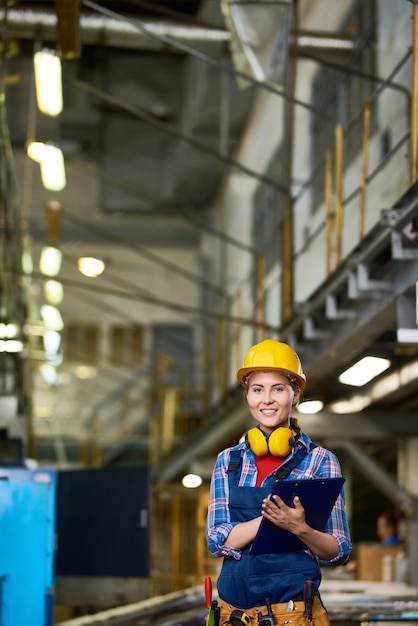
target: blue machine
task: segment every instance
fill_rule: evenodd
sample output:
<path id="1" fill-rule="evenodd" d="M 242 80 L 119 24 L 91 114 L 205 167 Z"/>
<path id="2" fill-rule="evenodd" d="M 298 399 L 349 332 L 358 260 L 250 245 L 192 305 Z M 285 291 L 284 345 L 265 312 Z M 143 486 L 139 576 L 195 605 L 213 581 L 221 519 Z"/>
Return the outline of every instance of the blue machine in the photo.
<path id="1" fill-rule="evenodd" d="M 0 468 L 0 626 L 51 626 L 53 622 L 53 599 L 55 512 L 55 503 L 57 476 L 54 470 L 35 470 Z"/>

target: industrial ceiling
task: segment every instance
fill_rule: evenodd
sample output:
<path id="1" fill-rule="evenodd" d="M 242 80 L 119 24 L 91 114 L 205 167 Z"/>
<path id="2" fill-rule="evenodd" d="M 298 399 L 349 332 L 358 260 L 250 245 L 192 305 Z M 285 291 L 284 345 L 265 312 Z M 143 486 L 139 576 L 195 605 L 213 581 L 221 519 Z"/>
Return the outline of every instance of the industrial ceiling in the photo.
<path id="1" fill-rule="evenodd" d="M 41 2 L 28 0 L 12 4 L 3 20 L 8 47 L 6 68 L 7 120 L 12 144 L 23 227 L 30 242 L 35 265 L 29 292 L 35 304 L 41 299 L 41 278 L 37 266 L 41 248 L 48 240 L 46 208 L 52 199 L 41 184 L 38 166 L 26 158 L 25 145 L 33 139 L 60 143 L 66 160 L 67 186 L 58 196 L 63 209 L 58 238 L 64 257 L 60 278 L 66 292 L 61 308 L 66 324 L 90 327 L 115 324 L 140 325 L 144 316 L 153 315 L 159 324 L 161 311 L 171 310 L 173 324 L 201 312 L 201 305 L 176 288 L 176 280 L 205 281 L 205 269 L 199 250 L 202 233 L 211 231 L 210 211 L 227 172 L 235 169 L 249 176 L 257 176 L 232 157 L 243 136 L 257 90 L 276 86 L 249 77 L 244 89 L 242 83 L 248 68 L 237 65 L 234 35 L 228 27 L 219 3 L 212 0 L 101 2 Z M 392 357 L 392 367 L 369 403 L 351 411 L 350 419 L 327 412 L 321 416 L 306 416 L 306 426 L 314 438 L 359 437 L 370 444 L 384 438 L 388 446 L 393 437 L 416 433 L 418 342 L 416 338 L 417 219 L 418 201 L 416 184 L 406 191 L 396 207 L 387 207 L 382 221 L 308 301 L 297 307 L 291 321 L 279 329 L 282 340 L 291 342 L 300 352 L 309 381 L 308 392 L 328 404 L 341 399 L 352 400 L 354 395 L 336 381 L 338 372 L 366 353 Z M 61 385 L 47 385 L 40 375 L 36 358 L 32 362 L 33 388 L 29 389 L 41 462 L 75 463 L 68 440 L 81 444 L 94 436 L 108 442 L 104 462 L 117 462 L 130 446 L 116 427 L 113 403 L 134 387 L 145 374 L 143 364 L 124 372 L 98 357 L 94 362 L 95 378 L 82 378 L 74 360 L 65 359 L 60 366 Z M 175 480 L 196 460 L 236 441 L 246 421 L 239 390 L 235 388 L 213 410 L 220 420 L 195 434 L 188 445 L 158 459 L 156 482 Z M 57 119 L 37 113 L 32 72 L 32 53 L 43 46 L 62 48 L 64 111 Z M 108 271 L 93 283 L 80 275 L 75 267 L 78 255 L 95 255 L 106 260 Z M 288 32 L 300 55 L 320 49 L 320 36 L 304 42 L 300 33 Z M 173 274 L 173 292 L 162 294 L 158 287 L 159 271 Z M 344 53 L 352 43 L 335 33 L 333 55 L 340 60 Z M 278 2 L 269 10 L 282 11 L 284 25 L 289 25 L 293 2 Z M 107 431 L 94 432 L 94 415 L 107 410 Z M 147 421 L 130 440 L 146 450 Z M 143 400 L 140 384 L 130 402 L 139 406 Z M 410 341 L 399 341 L 401 330 L 411 330 Z M 393 465 L 393 455 L 390 449 L 388 464 Z M 396 425 L 389 417 L 396 410 Z"/>

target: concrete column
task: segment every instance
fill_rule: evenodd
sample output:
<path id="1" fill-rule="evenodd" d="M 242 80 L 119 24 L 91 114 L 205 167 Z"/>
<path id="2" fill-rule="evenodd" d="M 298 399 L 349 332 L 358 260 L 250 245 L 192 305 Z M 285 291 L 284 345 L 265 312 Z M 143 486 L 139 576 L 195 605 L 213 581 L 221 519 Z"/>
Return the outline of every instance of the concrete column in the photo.
<path id="1" fill-rule="evenodd" d="M 400 486 L 415 497 L 415 503 L 406 519 L 405 526 L 405 536 L 407 543 L 407 553 L 409 565 L 408 583 L 414 586 L 418 586 L 418 484 L 416 478 L 418 474 L 418 437 L 410 437 L 405 439 L 399 444 L 398 463 L 398 478 Z"/>

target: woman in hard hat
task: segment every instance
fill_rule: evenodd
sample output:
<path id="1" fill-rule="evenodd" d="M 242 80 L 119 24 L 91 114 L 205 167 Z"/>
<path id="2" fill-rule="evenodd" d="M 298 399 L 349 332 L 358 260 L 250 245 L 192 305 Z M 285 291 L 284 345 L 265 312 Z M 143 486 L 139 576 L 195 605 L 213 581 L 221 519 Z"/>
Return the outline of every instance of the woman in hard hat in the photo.
<path id="1" fill-rule="evenodd" d="M 269 339 L 255 345 L 249 350 L 236 376 L 244 389 L 249 410 L 258 425 L 248 431 L 244 441 L 220 453 L 212 475 L 207 523 L 207 538 L 209 550 L 213 555 L 224 559 L 218 582 L 218 609 L 215 622 L 235 624 L 239 615 L 244 623 L 265 626 L 290 622 L 294 626 L 312 620 L 321 625 L 329 624 L 327 613 L 320 600 L 318 590 L 321 578 L 319 563 L 342 564 L 349 558 L 351 543 L 346 514 L 344 492 L 343 488 L 334 505 L 324 531 L 316 530 L 307 524 L 304 509 L 297 497 L 289 507 L 277 494 L 269 497 L 278 479 L 285 480 L 341 477 L 339 460 L 332 452 L 313 443 L 290 414 L 293 407 L 297 404 L 307 382 L 298 355 L 289 345 Z M 301 548 L 290 551 L 277 552 L 273 546 L 269 554 L 252 554 L 251 548 L 263 517 L 282 529 L 289 531 L 303 542 Z M 306 590 L 314 594 L 313 607 L 309 606 Z"/>

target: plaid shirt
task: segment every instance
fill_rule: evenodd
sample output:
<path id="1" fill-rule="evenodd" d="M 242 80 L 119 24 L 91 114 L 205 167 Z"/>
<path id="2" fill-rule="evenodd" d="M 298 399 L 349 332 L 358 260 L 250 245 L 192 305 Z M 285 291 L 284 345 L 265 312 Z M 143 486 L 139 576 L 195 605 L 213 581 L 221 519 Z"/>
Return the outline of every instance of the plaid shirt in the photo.
<path id="1" fill-rule="evenodd" d="M 225 542 L 231 530 L 238 522 L 231 522 L 228 497 L 229 493 L 229 488 L 227 471 L 229 463 L 231 447 L 219 454 L 212 476 L 206 530 L 209 551 L 216 557 L 229 556 L 240 559 L 242 551 L 225 546 Z M 318 446 L 307 455 L 296 468 L 291 471 L 287 479 L 291 480 L 295 479 L 330 478 L 341 476 L 340 464 L 336 456 L 325 448 Z M 321 561 L 325 563 L 340 564 L 346 561 L 351 551 L 351 542 L 346 513 L 344 488 L 338 497 L 324 531 L 337 539 L 340 549 L 338 555 L 329 561 Z M 242 465 L 239 486 L 252 487 L 256 485 L 257 470 L 255 456 L 251 450 L 244 441 L 233 448 L 242 450 Z M 308 448 L 311 440 L 305 433 L 301 433 L 298 443 Z M 272 472 L 263 482 L 263 486 L 274 483 L 276 479 Z M 297 447 L 292 450 L 291 457 L 295 454 Z"/>

